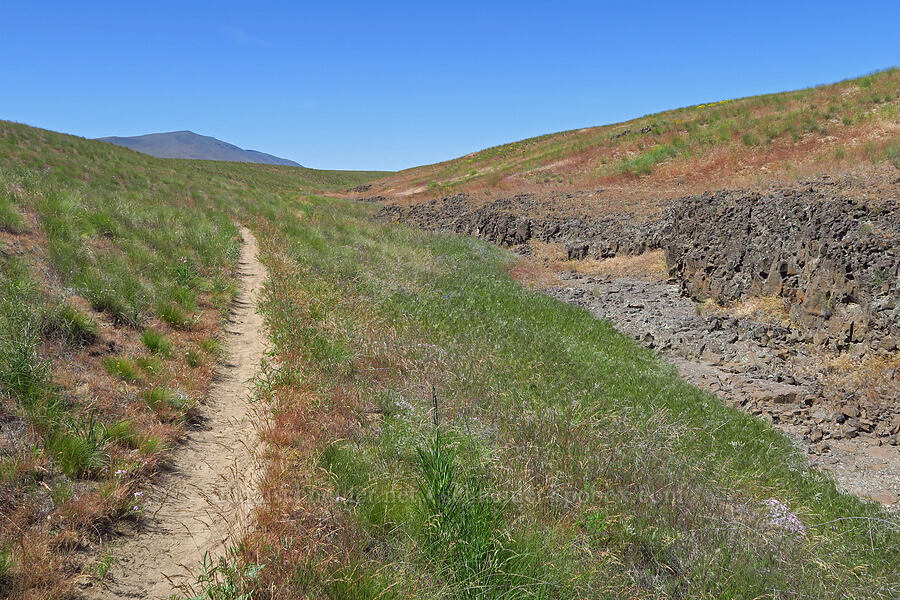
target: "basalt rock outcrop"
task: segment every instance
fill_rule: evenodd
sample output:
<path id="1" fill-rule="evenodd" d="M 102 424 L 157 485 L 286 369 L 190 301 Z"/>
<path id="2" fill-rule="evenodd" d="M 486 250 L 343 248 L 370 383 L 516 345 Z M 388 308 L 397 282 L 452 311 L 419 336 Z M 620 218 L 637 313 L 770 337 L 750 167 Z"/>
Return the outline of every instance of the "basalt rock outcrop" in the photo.
<path id="1" fill-rule="evenodd" d="M 473 207 L 470 196 L 459 194 L 408 207 L 387 204 L 379 213 L 379 217 L 385 220 L 399 221 L 426 229 L 446 231 L 478 237 L 505 247 L 515 247 L 533 240 L 566 243 L 570 259 L 580 259 L 589 257 L 606 258 L 622 254 L 636 255 L 657 247 L 662 223 L 658 221 L 637 224 L 629 215 L 611 215 L 607 217 L 571 216 L 548 214 L 544 216 L 532 216 L 532 211 L 546 214 L 548 205 L 552 206 L 553 198 L 540 200 L 531 194 L 522 194 L 496 200 L 479 207 Z M 568 200 L 586 193 L 563 193 Z"/>
<path id="2" fill-rule="evenodd" d="M 784 298 L 792 321 L 805 333 L 806 340 L 840 349 L 859 342 L 877 350 L 892 351 L 900 345 L 900 205 L 892 201 L 868 205 L 840 195 L 820 185 L 765 194 L 741 192 L 720 192 L 679 200 L 666 214 L 662 238 L 670 273 L 680 281 L 683 292 L 695 298 L 712 298 L 724 304 L 749 296 L 772 296 Z"/>
<path id="3" fill-rule="evenodd" d="M 802 341 L 841 350 L 855 343 L 877 351 L 890 352 L 900 349 L 900 180 L 874 203 L 844 193 L 841 183 L 824 177 L 800 186 L 761 193 L 743 190 L 715 192 L 672 200 L 667 208 L 652 218 L 638 219 L 625 213 L 599 217 L 552 214 L 553 199 L 522 194 L 475 206 L 464 193 L 409 207 L 387 205 L 379 216 L 425 228 L 476 236 L 503 246 L 526 250 L 531 239 L 564 244 L 569 259 L 600 258 L 640 254 L 649 250 L 664 249 L 671 275 L 678 281 L 684 294 L 727 304 L 748 296 L 773 296 L 783 298 Z M 564 193 L 569 201 L 588 192 Z"/>

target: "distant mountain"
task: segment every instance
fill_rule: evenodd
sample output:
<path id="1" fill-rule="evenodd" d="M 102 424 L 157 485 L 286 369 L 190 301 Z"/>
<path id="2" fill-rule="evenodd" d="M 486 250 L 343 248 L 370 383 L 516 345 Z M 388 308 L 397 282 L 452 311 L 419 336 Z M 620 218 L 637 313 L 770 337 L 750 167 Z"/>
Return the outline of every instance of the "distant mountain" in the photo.
<path id="1" fill-rule="evenodd" d="M 190 131 L 175 131 L 177 132 L 158 133 L 129 137 L 105 137 L 100 140 L 135 150 L 158 158 L 174 158 L 256 163 L 301 167 L 297 162 L 253 150 L 246 150 L 209 136 L 200 135 Z"/>

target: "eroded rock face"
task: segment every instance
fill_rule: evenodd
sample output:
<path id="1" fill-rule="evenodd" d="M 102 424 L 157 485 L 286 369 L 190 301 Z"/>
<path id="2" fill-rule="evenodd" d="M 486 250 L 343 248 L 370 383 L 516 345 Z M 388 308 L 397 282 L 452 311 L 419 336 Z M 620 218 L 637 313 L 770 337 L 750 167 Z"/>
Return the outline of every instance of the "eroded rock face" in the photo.
<path id="1" fill-rule="evenodd" d="M 674 200 L 658 216 L 642 221 L 624 213 L 599 217 L 552 214 L 553 198 L 539 199 L 528 193 L 500 199 L 476 208 L 464 193 L 411 207 L 385 206 L 380 216 L 426 228 L 476 236 L 506 247 L 528 249 L 523 244 L 533 239 L 564 244 L 570 260 L 640 254 L 649 250 L 664 249 L 671 275 L 679 281 L 683 293 L 697 299 L 711 298 L 725 304 L 750 296 L 783 297 L 802 340 L 839 350 L 856 343 L 878 351 L 890 352 L 900 348 L 900 179 L 893 198 L 882 198 L 877 202 L 856 201 L 843 193 L 840 183 L 824 178 L 799 187 L 762 193 L 743 190 L 716 192 Z M 566 193 L 566 201 L 586 192 Z"/>
<path id="2" fill-rule="evenodd" d="M 638 255 L 656 246 L 661 222 L 656 221 L 639 225 L 623 214 L 600 218 L 548 215 L 544 216 L 529 216 L 530 208 L 546 205 L 531 194 L 522 194 L 497 200 L 473 209 L 469 195 L 459 194 L 408 207 L 387 205 L 378 214 L 384 220 L 396 220 L 427 229 L 439 230 L 478 237 L 505 247 L 515 247 L 534 239 L 546 242 L 564 242 L 579 241 L 575 245 L 582 248 L 581 253 L 570 249 L 573 258 L 599 257 L 606 258 L 621 254 Z M 647 234 L 651 229 L 656 232 L 652 237 Z"/>
<path id="3" fill-rule="evenodd" d="M 893 202 L 869 207 L 811 186 L 804 193 L 793 190 L 765 194 L 738 192 L 721 192 L 683 199 L 668 211 L 662 237 L 670 272 L 678 279 L 685 293 L 696 298 L 710 297 L 725 304 L 749 296 L 775 296 L 785 298 L 793 322 L 798 324 L 809 342 L 841 348 L 853 343 L 863 343 L 889 351 L 896 349 L 900 326 L 900 206 Z"/>

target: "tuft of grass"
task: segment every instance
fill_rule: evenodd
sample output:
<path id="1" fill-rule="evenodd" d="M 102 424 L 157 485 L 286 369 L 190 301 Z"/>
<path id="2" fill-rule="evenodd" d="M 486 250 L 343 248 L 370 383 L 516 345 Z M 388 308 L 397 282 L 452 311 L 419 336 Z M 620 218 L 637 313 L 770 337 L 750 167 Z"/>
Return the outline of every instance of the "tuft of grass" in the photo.
<path id="1" fill-rule="evenodd" d="M 163 333 L 150 329 L 145 329 L 142 333 L 141 338 L 143 343 L 148 350 L 162 358 L 166 358 L 170 357 L 172 349 L 172 342 Z"/>
<path id="2" fill-rule="evenodd" d="M 106 428 L 106 437 L 110 440 L 120 444 L 128 448 L 136 448 L 138 444 L 138 438 L 130 420 L 119 420 Z"/>
<path id="3" fill-rule="evenodd" d="M 193 368 L 197 368 L 203 365 L 204 361 L 204 357 L 200 350 L 196 349 L 188 349 L 184 354 L 185 360 L 189 367 Z"/>
<path id="4" fill-rule="evenodd" d="M 62 473 L 71 479 L 75 479 L 83 476 L 92 476 L 96 474 L 107 465 L 109 456 L 106 450 L 108 439 L 102 430 L 76 430 L 70 431 L 59 430 L 51 432 L 46 439 L 46 444 L 48 452 L 53 458 Z"/>
<path id="5" fill-rule="evenodd" d="M 222 343 L 219 339 L 212 337 L 201 341 L 198 345 L 202 351 L 218 359 L 222 357 L 224 350 Z"/>
<path id="6" fill-rule="evenodd" d="M 94 343 L 99 337 L 99 328 L 95 319 L 68 303 L 63 302 L 51 313 L 47 323 L 49 331 L 58 335 L 72 345 L 77 346 Z"/>
<path id="7" fill-rule="evenodd" d="M 193 324 L 192 320 L 176 303 L 162 303 L 157 306 L 157 314 L 162 321 L 177 329 L 188 329 Z"/>
<path id="8" fill-rule="evenodd" d="M 619 172 L 635 176 L 648 175 L 652 172 L 654 166 L 669 159 L 678 155 L 679 151 L 675 146 L 669 145 L 656 145 L 648 151 L 630 159 L 622 161 L 618 168 Z"/>
<path id="9" fill-rule="evenodd" d="M 145 403 L 164 420 L 170 421 L 180 418 L 194 419 L 197 415 L 198 403 L 183 392 L 172 390 L 165 387 L 159 386 L 145 390 L 142 394 Z"/>
<path id="10" fill-rule="evenodd" d="M 16 234 L 21 232 L 24 227 L 24 222 L 22 217 L 9 194 L 4 193 L 4 189 L 0 188 L 0 231 L 5 231 Z"/>
<path id="11" fill-rule="evenodd" d="M 5 590 L 11 582 L 13 566 L 14 564 L 12 552 L 9 547 L 4 545 L 5 546 L 0 547 L 0 591 Z"/>
<path id="12" fill-rule="evenodd" d="M 137 365 L 130 359 L 123 357 L 110 357 L 103 360 L 103 367 L 108 373 L 115 376 L 124 381 L 131 382 L 135 382 L 139 380 L 141 376 Z"/>

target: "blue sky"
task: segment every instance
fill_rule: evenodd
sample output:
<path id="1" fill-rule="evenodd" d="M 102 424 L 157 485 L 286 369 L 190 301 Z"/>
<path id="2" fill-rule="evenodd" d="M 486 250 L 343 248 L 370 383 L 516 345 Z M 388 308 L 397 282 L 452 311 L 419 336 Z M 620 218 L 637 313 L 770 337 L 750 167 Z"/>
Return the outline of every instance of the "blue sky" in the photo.
<path id="1" fill-rule="evenodd" d="M 452 158 L 475 150 L 544 133 L 615 122 L 673 107 L 831 82 L 900 64 L 900 2 L 552 2 L 227 2 L 40 2 L 0 0 L 3 23 L 0 35 L 0 118 L 89 137 L 187 129 L 320 168 L 398 169 Z"/>

